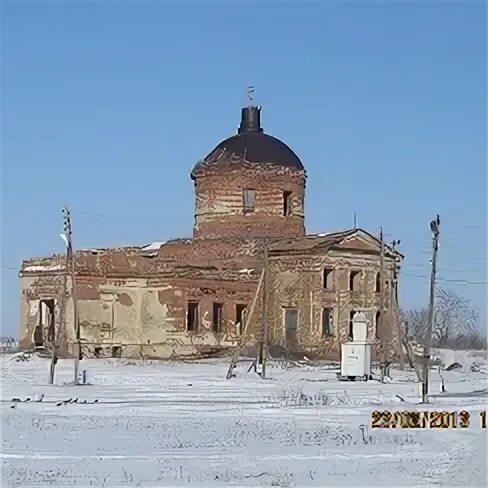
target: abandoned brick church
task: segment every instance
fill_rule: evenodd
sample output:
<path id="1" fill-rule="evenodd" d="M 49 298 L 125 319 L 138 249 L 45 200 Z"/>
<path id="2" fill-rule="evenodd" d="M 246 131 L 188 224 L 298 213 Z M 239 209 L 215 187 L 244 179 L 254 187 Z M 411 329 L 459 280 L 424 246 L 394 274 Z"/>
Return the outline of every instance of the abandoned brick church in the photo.
<path id="1" fill-rule="evenodd" d="M 265 341 L 269 345 L 319 358 L 338 359 L 341 343 L 351 338 L 351 318 L 355 311 L 364 310 L 369 320 L 369 336 L 377 353 L 386 345 L 396 347 L 397 337 L 394 319 L 397 312 L 397 276 L 402 257 L 397 251 L 366 231 L 358 229 L 307 235 L 304 222 L 304 203 L 307 174 L 301 160 L 286 144 L 262 131 L 260 107 L 243 107 L 238 133 L 217 145 L 191 172 L 195 190 L 195 212 L 193 236 L 137 247 L 79 250 L 74 254 L 75 302 L 73 298 L 73 280 L 67 278 L 65 256 L 24 260 L 20 274 L 22 293 L 21 345 L 23 349 L 47 346 L 55 336 L 62 354 L 71 355 L 75 339 L 75 319 L 77 315 L 83 357 L 107 356 L 167 358 L 173 355 L 195 357 L 234 347 L 245 339 L 246 343 Z"/>

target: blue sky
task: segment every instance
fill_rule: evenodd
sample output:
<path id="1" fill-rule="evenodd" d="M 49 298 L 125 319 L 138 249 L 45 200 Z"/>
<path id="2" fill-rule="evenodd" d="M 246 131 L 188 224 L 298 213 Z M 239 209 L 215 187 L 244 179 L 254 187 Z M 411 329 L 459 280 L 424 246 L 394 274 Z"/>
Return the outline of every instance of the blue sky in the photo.
<path id="1" fill-rule="evenodd" d="M 427 301 L 431 238 L 428 224 L 437 211 L 442 219 L 439 264 L 441 283 L 470 298 L 486 328 L 487 235 L 486 106 L 486 19 L 484 2 L 474 2 L 228 2 L 2 2 L 2 335 L 19 334 L 19 268 L 22 258 L 63 252 L 61 207 L 66 204 L 72 208 L 75 247 L 136 245 L 191 234 L 193 221 L 193 185 L 188 175 L 194 163 L 237 129 L 247 85 L 255 85 L 265 131 L 284 140 L 299 154 L 309 173 L 306 206 L 308 233 L 351 228 L 356 210 L 359 226 L 376 234 L 383 225 L 388 240 L 401 239 L 400 249 L 406 256 L 400 284 L 403 307 L 422 307 Z"/>

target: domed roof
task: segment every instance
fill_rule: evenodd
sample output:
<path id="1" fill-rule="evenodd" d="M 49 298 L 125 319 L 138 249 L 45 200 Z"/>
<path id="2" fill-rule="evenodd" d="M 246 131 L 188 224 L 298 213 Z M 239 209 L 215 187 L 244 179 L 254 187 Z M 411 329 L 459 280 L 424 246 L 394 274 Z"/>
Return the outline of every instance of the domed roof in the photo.
<path id="1" fill-rule="evenodd" d="M 206 164 L 215 163 L 219 160 L 226 164 L 237 164 L 241 163 L 256 164 L 264 164 L 294 169 L 299 171 L 303 171 L 304 167 L 298 156 L 285 143 L 274 137 L 264 133 L 260 125 L 260 108 L 251 106 L 242 109 L 241 123 L 237 134 L 224 140 L 220 143 L 201 161 L 195 166 L 194 171 L 200 168 Z"/>

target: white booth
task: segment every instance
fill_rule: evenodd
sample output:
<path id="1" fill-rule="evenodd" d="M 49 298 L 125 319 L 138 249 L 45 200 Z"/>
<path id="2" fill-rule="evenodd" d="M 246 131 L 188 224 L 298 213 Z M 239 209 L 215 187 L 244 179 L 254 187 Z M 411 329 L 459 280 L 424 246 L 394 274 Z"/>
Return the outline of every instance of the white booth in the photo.
<path id="1" fill-rule="evenodd" d="M 352 322 L 352 341 L 341 344 L 341 371 L 339 379 L 350 380 L 360 379 L 364 381 L 370 380 L 371 372 L 371 344 L 367 339 L 367 316 L 362 312 L 356 312 L 353 317 Z"/>

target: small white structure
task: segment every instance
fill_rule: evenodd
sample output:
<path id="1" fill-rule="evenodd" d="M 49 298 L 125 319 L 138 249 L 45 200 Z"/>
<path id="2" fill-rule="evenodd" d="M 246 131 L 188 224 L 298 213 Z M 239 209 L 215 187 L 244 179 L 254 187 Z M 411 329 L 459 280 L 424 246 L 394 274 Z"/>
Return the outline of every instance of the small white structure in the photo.
<path id="1" fill-rule="evenodd" d="M 367 341 L 367 320 L 366 315 L 362 312 L 356 312 L 353 317 L 352 322 L 352 341 L 341 344 L 341 372 L 339 379 L 360 379 L 367 381 L 371 375 L 371 343 Z"/>

